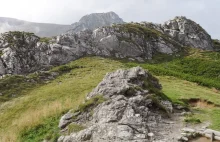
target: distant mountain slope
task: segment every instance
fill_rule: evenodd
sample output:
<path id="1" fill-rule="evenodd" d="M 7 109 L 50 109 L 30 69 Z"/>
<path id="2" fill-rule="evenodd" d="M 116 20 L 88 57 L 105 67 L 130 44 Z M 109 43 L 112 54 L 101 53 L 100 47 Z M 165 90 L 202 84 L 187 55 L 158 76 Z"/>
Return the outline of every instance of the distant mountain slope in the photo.
<path id="1" fill-rule="evenodd" d="M 67 31 L 70 29 L 71 29 L 71 25 L 63 25 L 55 24 L 41 23 L 37 23 L 20 20 L 11 18 L 0 17 L 0 32 L 2 33 L 10 31 L 19 31 L 32 32 L 39 36 L 43 37 L 47 37 L 54 36 L 58 35 Z"/>
<path id="2" fill-rule="evenodd" d="M 72 26 L 73 26 L 71 31 L 73 32 L 77 32 L 88 29 L 93 30 L 99 27 L 105 26 L 109 26 L 113 24 L 113 23 L 117 24 L 121 24 L 124 23 L 123 21 L 116 13 L 112 12 L 109 12 L 105 13 L 95 13 L 87 15 L 82 17 L 79 22 L 73 23 Z"/>
<path id="3" fill-rule="evenodd" d="M 71 25 L 61 25 L 57 24 L 41 23 L 37 23 L 20 20 L 11 18 L 0 17 L 0 33 L 2 33 L 10 31 L 20 31 L 31 32 L 41 37 L 50 37 L 59 35 L 63 33 L 65 33 L 70 30 L 72 32 L 78 32 L 82 30 L 88 29 L 92 30 L 99 27 L 105 26 L 109 26 L 114 23 L 118 24 L 119 23 L 123 23 L 123 21 L 116 13 L 112 12 L 107 12 L 109 13 L 95 13 L 82 17 L 79 22 L 77 22 Z"/>

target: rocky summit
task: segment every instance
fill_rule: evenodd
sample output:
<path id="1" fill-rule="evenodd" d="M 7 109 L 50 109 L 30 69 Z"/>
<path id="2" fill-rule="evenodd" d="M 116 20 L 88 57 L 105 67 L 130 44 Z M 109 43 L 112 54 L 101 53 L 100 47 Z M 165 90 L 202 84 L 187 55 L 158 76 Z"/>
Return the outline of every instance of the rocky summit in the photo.
<path id="1" fill-rule="evenodd" d="M 106 26 L 111 26 L 113 24 L 121 24 L 125 22 L 115 13 L 113 12 L 108 12 L 106 13 L 94 13 L 87 15 L 83 16 L 78 22 L 72 24 L 72 29 L 68 32 L 79 32 L 88 29 L 93 30 L 99 27 Z"/>
<path id="2" fill-rule="evenodd" d="M 155 24 L 146 22 L 136 23 L 124 23 L 115 13 L 111 12 L 110 13 L 100 14 L 93 14 L 83 17 L 78 24 L 84 26 L 78 29 L 84 31 L 77 32 L 73 30 L 52 38 L 40 38 L 31 33 L 19 32 L 8 32 L 1 35 L 0 40 L 0 75 L 11 74 L 23 74 L 33 72 L 39 70 L 45 70 L 53 66 L 64 64 L 82 57 L 90 55 L 97 56 L 111 57 L 123 59 L 136 60 L 140 62 L 143 62 L 147 60 L 151 60 L 155 57 L 162 54 L 170 56 L 181 56 L 186 46 L 206 50 L 213 50 L 213 42 L 209 34 L 196 23 L 184 17 L 176 17 L 175 19 L 165 22 L 165 24 Z M 91 20 L 93 19 L 99 19 L 95 26 Z M 114 22 L 122 23 L 124 24 L 113 24 Z M 97 26 L 103 26 L 102 27 L 96 28 Z M 104 26 L 106 24 L 111 26 Z"/>
<path id="3" fill-rule="evenodd" d="M 135 67 L 127 70 L 118 70 L 112 73 L 108 73 L 93 91 L 87 95 L 87 99 L 85 103 L 79 106 L 78 110 L 70 111 L 61 118 L 59 126 L 63 135 L 57 140 L 60 142 L 82 142 L 80 141 L 90 142 L 146 142 L 154 140 L 157 141 L 165 141 L 167 142 L 173 140 L 172 137 L 168 137 L 173 124 L 167 123 L 169 114 L 173 111 L 172 104 L 167 100 L 163 100 L 158 94 L 158 92 L 161 88 L 161 86 L 156 78 L 146 71 L 139 67 Z"/>

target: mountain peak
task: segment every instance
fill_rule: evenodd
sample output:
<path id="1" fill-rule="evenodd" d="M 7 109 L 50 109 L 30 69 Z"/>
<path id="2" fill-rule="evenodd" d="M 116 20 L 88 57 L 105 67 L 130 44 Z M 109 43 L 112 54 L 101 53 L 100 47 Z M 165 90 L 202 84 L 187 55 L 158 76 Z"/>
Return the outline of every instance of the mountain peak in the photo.
<path id="1" fill-rule="evenodd" d="M 71 32 L 77 32 L 88 29 L 93 30 L 99 27 L 105 26 L 109 26 L 115 23 L 115 24 L 119 24 L 124 23 L 122 19 L 114 12 L 110 11 L 112 12 L 102 13 L 94 13 L 83 16 L 79 21 L 79 22 L 74 23 L 72 24 L 72 28 Z"/>

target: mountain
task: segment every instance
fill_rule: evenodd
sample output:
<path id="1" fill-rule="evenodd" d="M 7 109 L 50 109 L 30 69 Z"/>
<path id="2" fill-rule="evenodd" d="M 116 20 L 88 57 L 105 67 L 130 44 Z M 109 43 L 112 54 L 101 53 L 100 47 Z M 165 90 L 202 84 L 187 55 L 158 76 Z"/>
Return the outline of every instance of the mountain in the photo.
<path id="1" fill-rule="evenodd" d="M 34 35 L 35 34 L 16 32 L 10 32 L 3 34 L 0 39 L 0 48 L 2 52 L 0 63 L 0 75 L 9 74 L 21 74 L 49 68 L 49 67 L 64 64 L 82 57 L 90 55 L 119 58 L 122 59 L 136 60 L 140 62 L 148 61 L 163 55 L 164 56 L 177 57 L 183 55 L 186 48 L 186 46 L 206 50 L 213 50 L 213 42 L 209 34 L 196 23 L 184 17 L 177 17 L 173 20 L 169 21 L 164 24 L 154 24 L 146 22 L 136 23 L 114 24 L 110 26 L 100 27 L 94 30 L 85 30 L 80 32 L 70 31 L 54 38 L 45 40 Z"/>
<path id="2" fill-rule="evenodd" d="M 175 141 L 202 141 L 207 137 L 220 141 L 220 127 L 220 84 L 219 80 L 220 60 L 220 41 L 211 39 L 210 35 L 197 23 L 183 16 L 177 17 L 162 24 L 157 24 L 148 22 L 115 24 L 102 17 L 103 14 L 93 14 L 83 17 L 90 26 L 81 23 L 82 31 L 72 30 L 51 38 L 39 37 L 33 33 L 27 32 L 12 31 L 1 34 L 0 39 L 0 142 L 37 142 L 41 141 L 48 142 L 74 142 L 91 141 L 126 142 L 137 142 L 160 141 L 166 142 Z M 113 14 L 104 14 L 107 19 L 119 19 Z M 99 15 L 99 17 L 90 19 L 91 15 Z M 100 19 L 95 23 L 91 22 L 92 19 Z M 104 26 L 98 27 L 100 23 L 104 23 Z"/>
<path id="3" fill-rule="evenodd" d="M 11 18 L 0 17 L 0 33 L 2 33 L 10 31 L 21 31 L 30 32 L 36 34 L 37 36 L 44 37 L 50 37 L 59 35 L 68 31 L 74 32 L 78 32 L 86 29 L 90 29 L 92 30 L 99 27 L 105 26 L 109 26 L 114 23 L 123 23 L 123 21 L 116 13 L 112 12 L 107 12 L 109 13 L 95 13 L 88 15 L 82 17 L 79 22 L 77 22 L 71 25 L 61 25 L 57 24 L 41 23 L 30 22 Z"/>
<path id="4" fill-rule="evenodd" d="M 54 24 L 38 23 L 30 22 L 16 19 L 10 18 L 8 18 L 0 17 L 0 33 L 2 33 L 10 31 L 22 31 L 34 33 L 39 36 L 43 37 L 47 37 L 56 36 L 65 32 L 71 29 L 71 25 L 64 25 Z"/>
<path id="5" fill-rule="evenodd" d="M 84 16 L 79 20 L 80 21 L 72 24 L 72 29 L 69 31 L 73 32 L 77 32 L 88 29 L 93 30 L 99 27 L 105 26 L 109 26 L 113 24 L 120 24 L 124 23 L 123 21 L 116 13 L 112 12 L 109 12 L 105 13 L 95 13 Z"/>

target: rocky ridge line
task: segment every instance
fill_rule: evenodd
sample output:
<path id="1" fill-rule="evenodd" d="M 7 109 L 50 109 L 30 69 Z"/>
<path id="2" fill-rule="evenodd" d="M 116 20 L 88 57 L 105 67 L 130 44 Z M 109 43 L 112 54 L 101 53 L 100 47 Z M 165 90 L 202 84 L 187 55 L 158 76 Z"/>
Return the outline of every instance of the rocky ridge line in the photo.
<path id="1" fill-rule="evenodd" d="M 211 38 L 199 25 L 184 17 L 178 17 L 173 20 L 167 22 L 163 25 L 148 23 L 144 22 L 140 23 L 134 23 L 120 24 L 98 28 L 94 30 L 86 30 L 79 32 L 69 32 L 53 38 L 47 41 L 41 42 L 40 38 L 30 33 L 18 32 L 10 32 L 2 34 L 0 41 L 0 75 L 11 74 L 24 74 L 40 70 L 46 70 L 52 66 L 61 65 L 88 55 L 121 58 L 119 59 L 126 58 L 143 62 L 151 59 L 159 54 L 165 54 L 175 56 L 180 56 L 185 45 L 197 48 L 209 50 L 213 49 Z"/>

